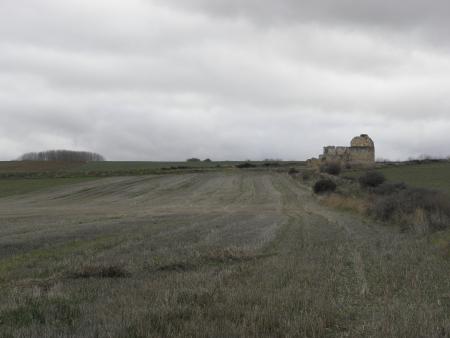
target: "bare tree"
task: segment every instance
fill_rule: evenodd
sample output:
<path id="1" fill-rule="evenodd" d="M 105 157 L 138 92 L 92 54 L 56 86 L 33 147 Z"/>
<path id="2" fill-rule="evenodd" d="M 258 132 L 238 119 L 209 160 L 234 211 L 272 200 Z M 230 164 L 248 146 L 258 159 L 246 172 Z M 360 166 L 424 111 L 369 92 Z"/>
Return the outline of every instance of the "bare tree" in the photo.
<path id="1" fill-rule="evenodd" d="M 84 162 L 97 161 L 103 161 L 105 160 L 103 156 L 99 154 L 91 152 L 81 151 L 59 150 L 47 150 L 49 151 L 37 152 L 33 152 L 27 153 L 21 156 L 18 160 L 25 161 L 80 161 Z"/>

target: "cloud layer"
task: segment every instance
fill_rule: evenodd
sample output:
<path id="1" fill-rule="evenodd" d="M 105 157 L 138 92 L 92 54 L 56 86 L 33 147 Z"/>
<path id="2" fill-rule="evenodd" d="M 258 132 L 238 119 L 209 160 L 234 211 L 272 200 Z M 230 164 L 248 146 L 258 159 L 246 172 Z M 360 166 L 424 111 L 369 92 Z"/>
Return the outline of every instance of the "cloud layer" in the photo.
<path id="1" fill-rule="evenodd" d="M 395 159 L 424 154 L 439 156 L 449 155 L 450 99 L 450 58 L 446 40 L 450 25 L 444 16 L 450 5 L 439 0 L 431 6 L 423 1 L 358 1 L 324 1 L 307 4 L 296 1 L 267 1 L 161 0 L 147 1 L 89 0 L 33 0 L 23 1 L 3 0 L 0 5 L 0 159 L 9 160 L 25 152 L 56 148 L 66 148 L 96 151 L 113 160 L 182 160 L 192 156 L 217 159 L 259 159 L 266 158 L 303 159 L 320 153 L 322 145 L 333 144 L 346 145 L 355 134 L 369 133 L 376 141 L 378 157 Z"/>

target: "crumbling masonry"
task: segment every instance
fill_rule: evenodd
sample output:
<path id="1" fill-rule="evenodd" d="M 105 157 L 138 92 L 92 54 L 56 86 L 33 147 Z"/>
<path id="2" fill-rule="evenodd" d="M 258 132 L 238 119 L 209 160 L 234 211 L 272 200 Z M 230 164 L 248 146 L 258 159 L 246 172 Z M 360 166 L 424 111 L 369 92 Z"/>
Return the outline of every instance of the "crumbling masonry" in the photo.
<path id="1" fill-rule="evenodd" d="M 309 165 L 320 165 L 324 163 L 336 162 L 346 166 L 373 166 L 375 163 L 375 150 L 374 143 L 370 137 L 365 134 L 361 134 L 360 136 L 354 137 L 351 141 L 350 147 L 340 146 L 328 146 L 324 147 L 323 154 L 319 156 L 319 159 L 314 158 L 307 161 Z"/>

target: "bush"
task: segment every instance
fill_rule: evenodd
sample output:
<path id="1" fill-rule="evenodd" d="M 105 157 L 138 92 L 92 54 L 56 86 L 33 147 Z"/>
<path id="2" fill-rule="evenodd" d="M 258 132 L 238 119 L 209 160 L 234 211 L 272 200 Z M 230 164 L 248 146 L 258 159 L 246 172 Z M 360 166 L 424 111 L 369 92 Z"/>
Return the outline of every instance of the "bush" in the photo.
<path id="1" fill-rule="evenodd" d="M 369 209 L 369 211 L 373 216 L 384 221 L 392 221 L 408 227 L 418 226 L 427 227 L 427 230 L 434 231 L 443 230 L 449 227 L 450 223 L 450 201 L 448 196 L 438 191 L 415 188 L 405 188 L 389 195 L 377 196 Z"/>
<path id="2" fill-rule="evenodd" d="M 341 171 L 341 167 L 340 163 L 336 162 L 329 162 L 331 163 L 327 163 L 321 166 L 320 170 L 323 172 L 327 173 L 331 175 L 335 175 L 335 176 L 339 175 Z"/>
<path id="3" fill-rule="evenodd" d="M 382 173 L 374 171 L 369 171 L 359 178 L 359 182 L 361 186 L 361 187 L 365 188 L 369 187 L 374 188 L 384 183 L 386 180 L 385 176 Z"/>
<path id="4" fill-rule="evenodd" d="M 294 175 L 299 173 L 299 171 L 295 168 L 290 168 L 288 172 L 289 175 Z"/>
<path id="5" fill-rule="evenodd" d="M 130 273 L 122 267 L 117 265 L 86 265 L 79 270 L 71 274 L 70 277 L 77 279 L 78 278 L 122 278 L 129 277 Z"/>
<path id="6" fill-rule="evenodd" d="M 244 162 L 246 163 L 243 163 L 236 165 L 236 167 L 241 169 L 248 168 L 254 168 L 257 166 L 253 164 L 248 162 Z"/>
<path id="7" fill-rule="evenodd" d="M 208 158 L 206 159 L 202 162 L 207 162 L 208 163 L 212 162 L 212 160 Z"/>
<path id="8" fill-rule="evenodd" d="M 385 182 L 372 189 L 372 192 L 379 195 L 390 195 L 398 192 L 407 188 L 406 184 L 402 182 L 396 183 L 387 183 Z"/>
<path id="9" fill-rule="evenodd" d="M 197 158 L 190 158 L 185 161 L 189 162 L 201 162 L 201 160 Z"/>
<path id="10" fill-rule="evenodd" d="M 328 179 L 322 179 L 318 181 L 317 181 L 314 186 L 313 189 L 316 194 L 320 194 L 324 193 L 333 192 L 335 191 L 337 186 L 336 185 L 332 180 Z"/>
<path id="11" fill-rule="evenodd" d="M 311 171 L 305 171 L 302 173 L 302 177 L 303 181 L 307 181 L 311 179 L 312 175 Z"/>
<path id="12" fill-rule="evenodd" d="M 280 163 L 278 162 L 265 162 L 264 161 L 263 166 L 270 167 L 276 167 L 280 166 Z"/>

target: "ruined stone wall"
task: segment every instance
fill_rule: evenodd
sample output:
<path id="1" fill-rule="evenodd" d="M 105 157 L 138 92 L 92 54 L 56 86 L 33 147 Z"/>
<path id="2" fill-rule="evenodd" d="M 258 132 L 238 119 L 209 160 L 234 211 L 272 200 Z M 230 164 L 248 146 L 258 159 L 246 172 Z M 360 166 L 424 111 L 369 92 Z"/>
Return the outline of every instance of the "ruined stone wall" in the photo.
<path id="1" fill-rule="evenodd" d="M 367 134 L 361 134 L 360 136 L 354 137 L 351 141 L 351 147 L 339 146 L 330 146 L 324 147 L 323 154 L 319 156 L 319 162 L 338 162 L 344 165 L 348 164 L 352 165 L 371 166 L 375 164 L 375 150 L 373 141 Z"/>
<path id="2" fill-rule="evenodd" d="M 343 162 L 348 161 L 349 157 L 349 148 L 347 147 L 343 147 L 327 146 L 329 147 L 324 147 L 324 151 L 322 155 L 318 158 L 326 162 Z"/>
<path id="3" fill-rule="evenodd" d="M 353 164 L 367 164 L 369 165 L 374 164 L 375 160 L 375 152 L 373 147 L 351 147 L 349 148 L 350 154 L 350 162 Z"/>

